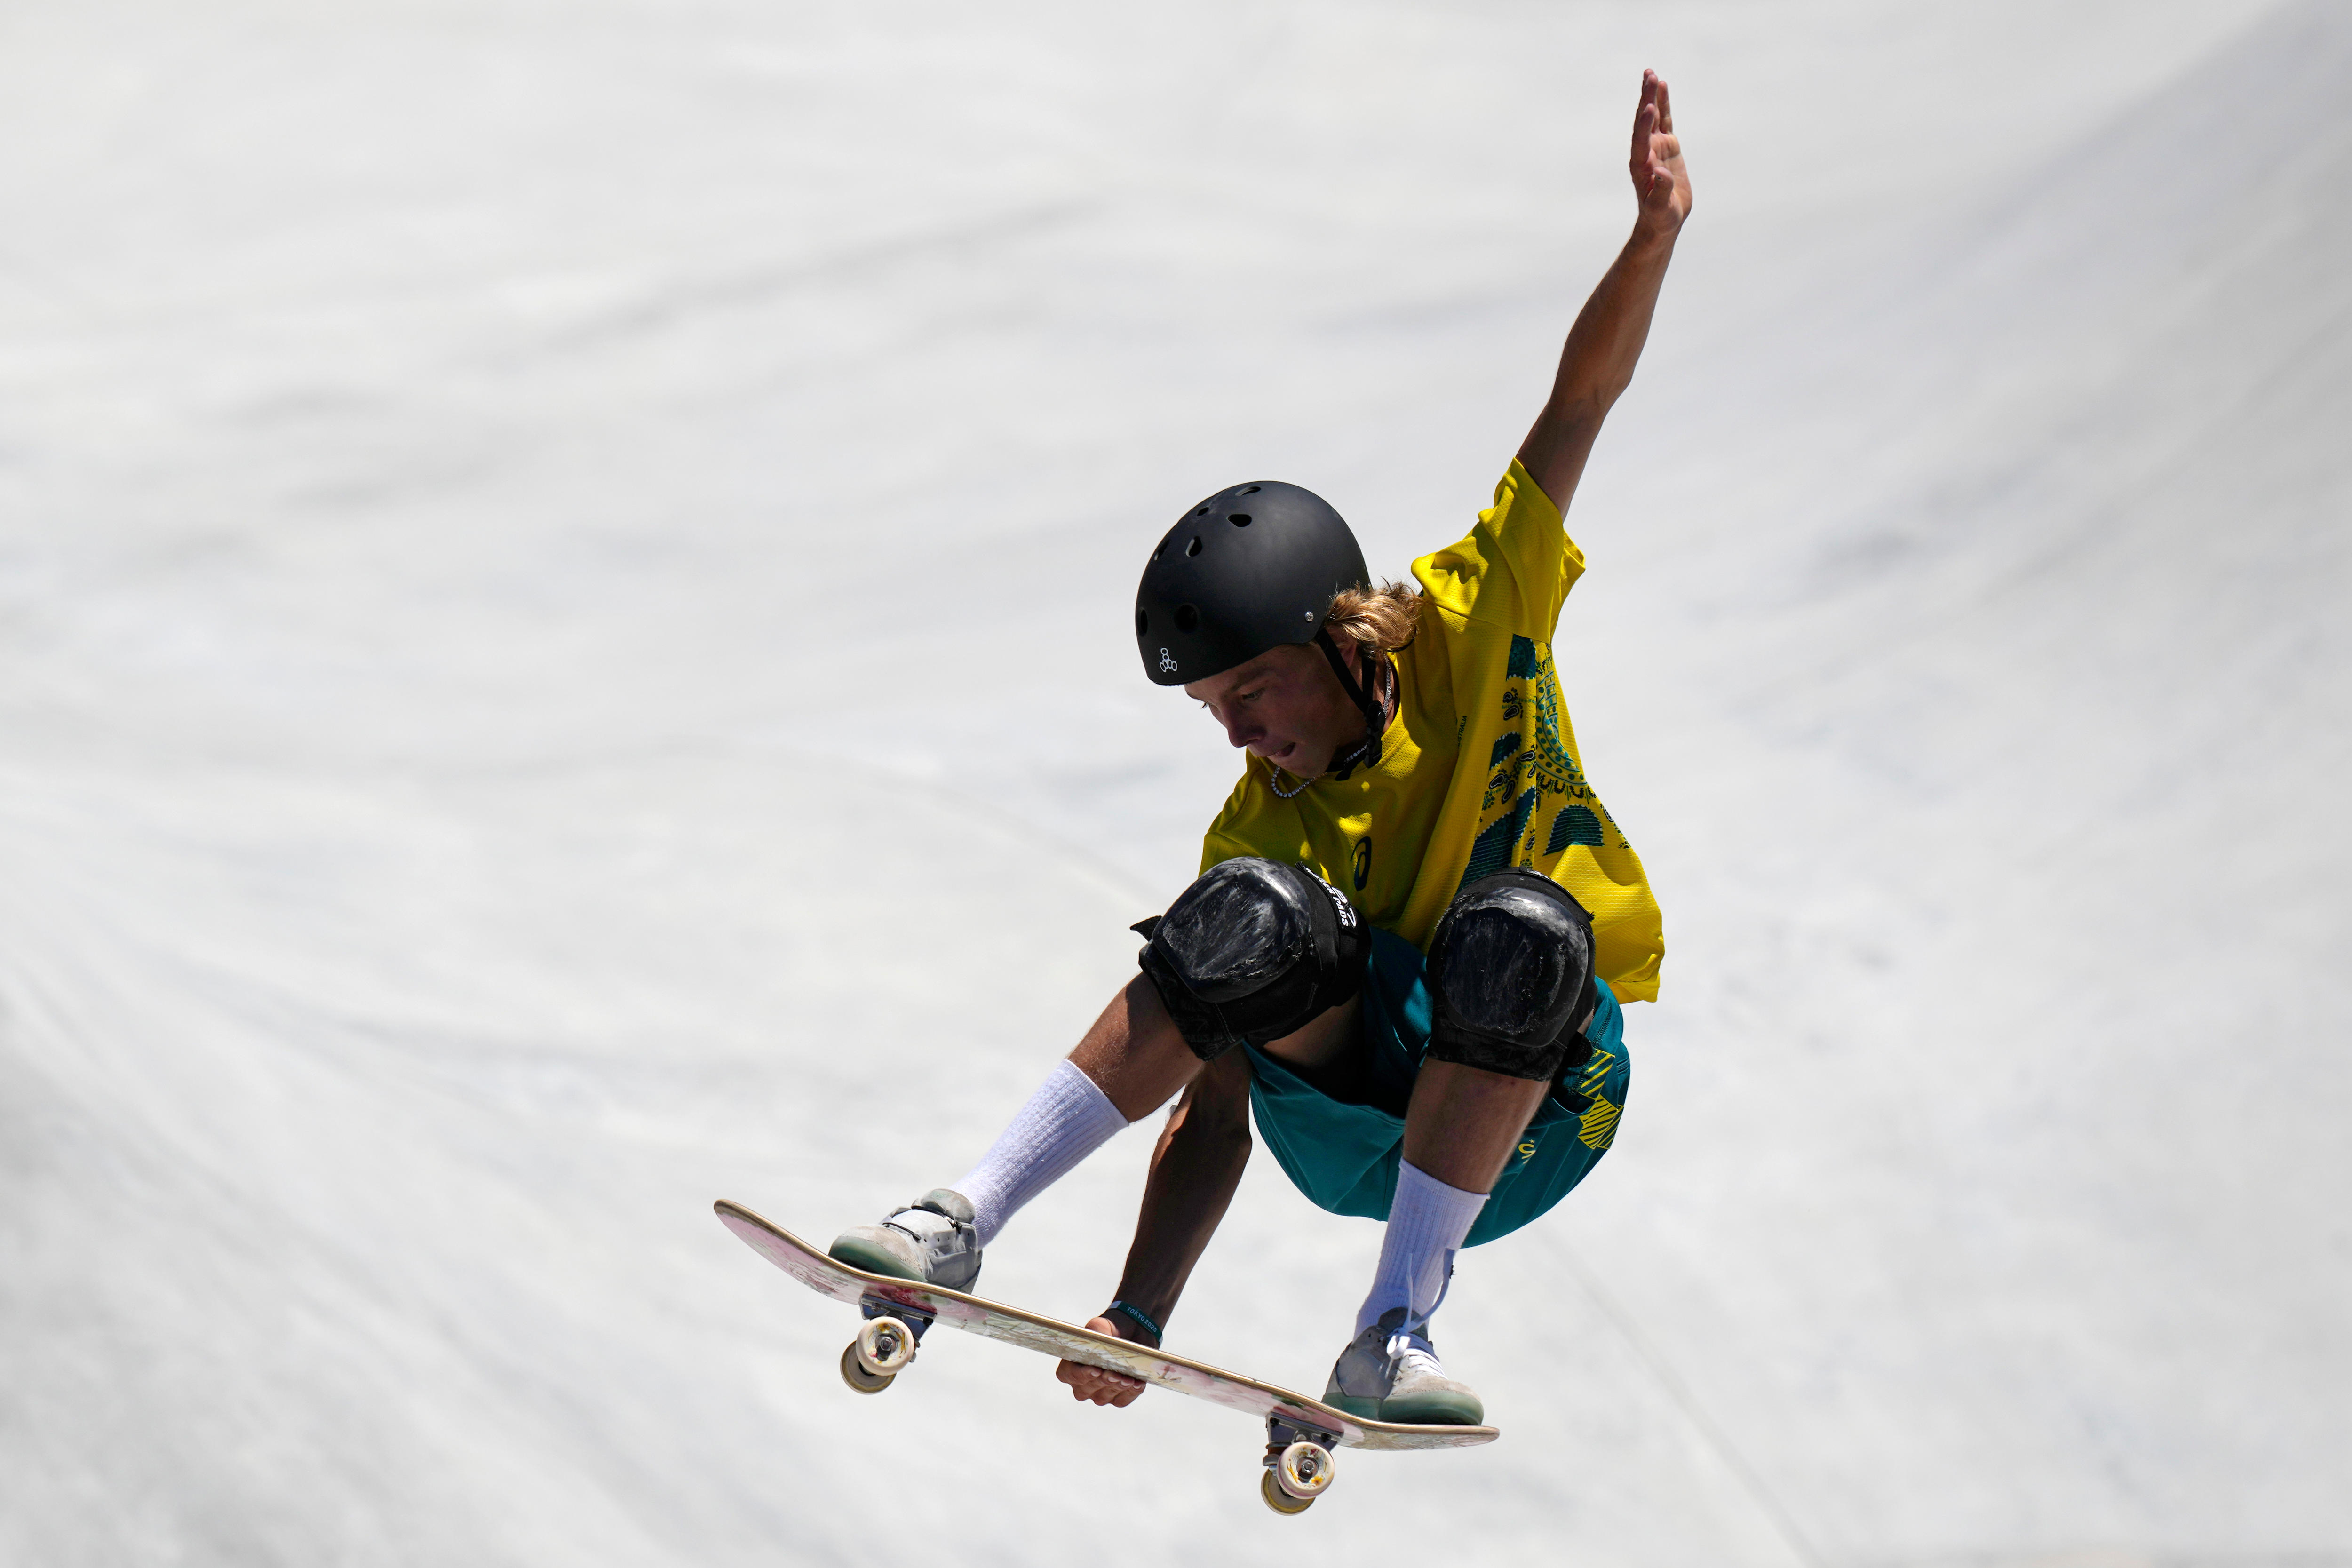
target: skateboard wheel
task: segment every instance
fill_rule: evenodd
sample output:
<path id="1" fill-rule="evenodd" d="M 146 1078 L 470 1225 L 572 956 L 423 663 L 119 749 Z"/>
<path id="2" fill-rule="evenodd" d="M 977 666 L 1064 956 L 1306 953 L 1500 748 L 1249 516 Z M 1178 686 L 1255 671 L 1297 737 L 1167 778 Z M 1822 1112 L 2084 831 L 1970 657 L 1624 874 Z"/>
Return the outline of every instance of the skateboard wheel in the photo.
<path id="1" fill-rule="evenodd" d="M 1269 1508 L 1280 1514 L 1292 1515 L 1303 1512 L 1312 1505 L 1312 1499 L 1293 1498 L 1277 1484 L 1275 1468 L 1267 1468 L 1262 1471 L 1261 1490 L 1262 1499 Z"/>
<path id="2" fill-rule="evenodd" d="M 868 1320 L 862 1326 L 852 1348 L 861 1367 L 870 1374 L 887 1378 L 904 1369 L 913 1359 L 918 1342 L 911 1327 L 898 1318 L 886 1316 Z"/>
<path id="3" fill-rule="evenodd" d="M 1279 1489 L 1304 1506 L 1321 1494 L 1330 1485 L 1335 1474 L 1335 1461 L 1329 1450 L 1312 1441 L 1301 1440 L 1287 1446 L 1268 1473 Z"/>
<path id="4" fill-rule="evenodd" d="M 868 1372 L 860 1362 L 858 1343 L 854 1342 L 845 1349 L 840 1361 L 840 1370 L 844 1382 L 853 1390 L 863 1394 L 872 1394 L 883 1392 L 895 1379 L 895 1373 L 876 1373 Z"/>

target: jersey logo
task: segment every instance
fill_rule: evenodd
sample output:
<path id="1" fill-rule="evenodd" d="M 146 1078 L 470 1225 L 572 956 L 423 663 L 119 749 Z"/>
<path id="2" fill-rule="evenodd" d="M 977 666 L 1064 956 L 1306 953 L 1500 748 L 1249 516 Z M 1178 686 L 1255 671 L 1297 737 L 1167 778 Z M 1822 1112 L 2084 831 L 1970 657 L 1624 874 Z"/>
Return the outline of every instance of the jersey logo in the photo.
<path id="1" fill-rule="evenodd" d="M 1369 880 L 1371 858 L 1371 837 L 1368 835 L 1358 841 L 1353 855 L 1353 882 L 1355 889 L 1360 892 L 1366 889 Z"/>
<path id="2" fill-rule="evenodd" d="M 1604 1152 L 1611 1147 L 1622 1107 L 1603 1097 L 1611 1069 L 1617 1060 L 1612 1053 L 1595 1047 L 1586 1062 L 1578 1089 L 1591 1102 L 1580 1119 L 1577 1140 L 1590 1149 Z"/>
<path id="3" fill-rule="evenodd" d="M 1340 929 L 1344 931 L 1354 931 L 1358 919 L 1356 911 L 1339 890 L 1310 868 L 1303 867 L 1324 890 L 1333 904 Z"/>
<path id="4" fill-rule="evenodd" d="M 1505 727 L 1493 743 L 1482 812 L 1496 814 L 1475 840 L 1463 879 L 1464 886 L 1507 866 L 1528 866 L 1540 858 L 1557 856 L 1570 846 L 1630 847 L 1590 787 L 1579 762 L 1565 743 L 1562 703 L 1549 647 L 1522 636 L 1512 637 L 1501 713 Z"/>
<path id="5" fill-rule="evenodd" d="M 1162 647 L 1160 650 L 1159 668 L 1163 673 L 1175 673 L 1180 667 L 1168 647 Z"/>

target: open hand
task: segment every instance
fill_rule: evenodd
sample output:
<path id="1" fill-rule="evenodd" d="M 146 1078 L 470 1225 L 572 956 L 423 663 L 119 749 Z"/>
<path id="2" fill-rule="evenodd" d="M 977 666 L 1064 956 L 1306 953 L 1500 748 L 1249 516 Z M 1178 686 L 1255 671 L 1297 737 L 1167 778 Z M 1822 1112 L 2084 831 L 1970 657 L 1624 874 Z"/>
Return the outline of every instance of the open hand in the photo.
<path id="1" fill-rule="evenodd" d="M 1669 237 L 1677 231 L 1692 208 L 1692 191 L 1674 125 L 1668 86 L 1654 70 L 1645 70 L 1633 135 L 1630 169 L 1640 206 L 1640 226 Z"/>
<path id="2" fill-rule="evenodd" d="M 1056 1378 L 1070 1386 L 1075 1399 L 1121 1408 L 1132 1403 L 1148 1386 L 1139 1379 L 1090 1365 L 1065 1360 L 1057 1363 Z M 1133 1327 L 1105 1316 L 1090 1320 L 1084 1327 L 1114 1337 L 1144 1342 Z"/>

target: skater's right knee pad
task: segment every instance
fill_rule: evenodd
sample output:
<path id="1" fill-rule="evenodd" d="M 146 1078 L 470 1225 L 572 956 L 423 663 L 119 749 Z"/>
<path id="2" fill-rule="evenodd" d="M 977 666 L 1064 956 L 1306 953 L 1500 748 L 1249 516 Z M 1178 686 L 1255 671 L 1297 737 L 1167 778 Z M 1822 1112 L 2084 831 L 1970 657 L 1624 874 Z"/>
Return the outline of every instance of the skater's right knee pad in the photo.
<path id="1" fill-rule="evenodd" d="M 1150 940 L 1139 961 L 1190 1047 L 1204 1060 L 1213 1060 L 1244 1041 L 1261 1047 L 1295 1030 L 1360 991 L 1370 942 L 1362 920 L 1337 889 L 1306 868 L 1245 857 L 1213 867 L 1181 895 L 1166 913 L 1134 927 Z"/>
<path id="2" fill-rule="evenodd" d="M 1432 936 L 1427 973 L 1434 1015 L 1428 1058 L 1529 1079 L 1548 1081 L 1557 1079 L 1595 1004 L 1591 916 L 1564 889 L 1540 873 L 1511 868 L 1479 879 L 1460 890 Z"/>

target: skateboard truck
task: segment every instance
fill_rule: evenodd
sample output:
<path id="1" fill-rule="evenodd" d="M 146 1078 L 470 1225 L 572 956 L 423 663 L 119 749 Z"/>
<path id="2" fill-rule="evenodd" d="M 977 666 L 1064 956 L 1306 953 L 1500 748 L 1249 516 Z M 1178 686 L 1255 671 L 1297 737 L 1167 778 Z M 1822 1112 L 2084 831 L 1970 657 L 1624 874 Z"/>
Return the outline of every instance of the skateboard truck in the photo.
<path id="1" fill-rule="evenodd" d="M 886 1389 L 913 1359 L 923 1334 L 935 1320 L 935 1312 L 871 1294 L 859 1300 L 859 1307 L 865 1321 L 856 1339 L 845 1349 L 840 1364 L 841 1376 L 849 1387 L 861 1394 L 877 1394 Z"/>
<path id="2" fill-rule="evenodd" d="M 1266 1416 L 1268 1444 L 1263 1461 L 1261 1497 L 1273 1510 L 1288 1516 L 1302 1512 L 1332 1484 L 1336 1465 L 1331 1449 L 1339 1446 L 1341 1435 L 1299 1420 L 1291 1415 L 1278 1413 Z"/>

